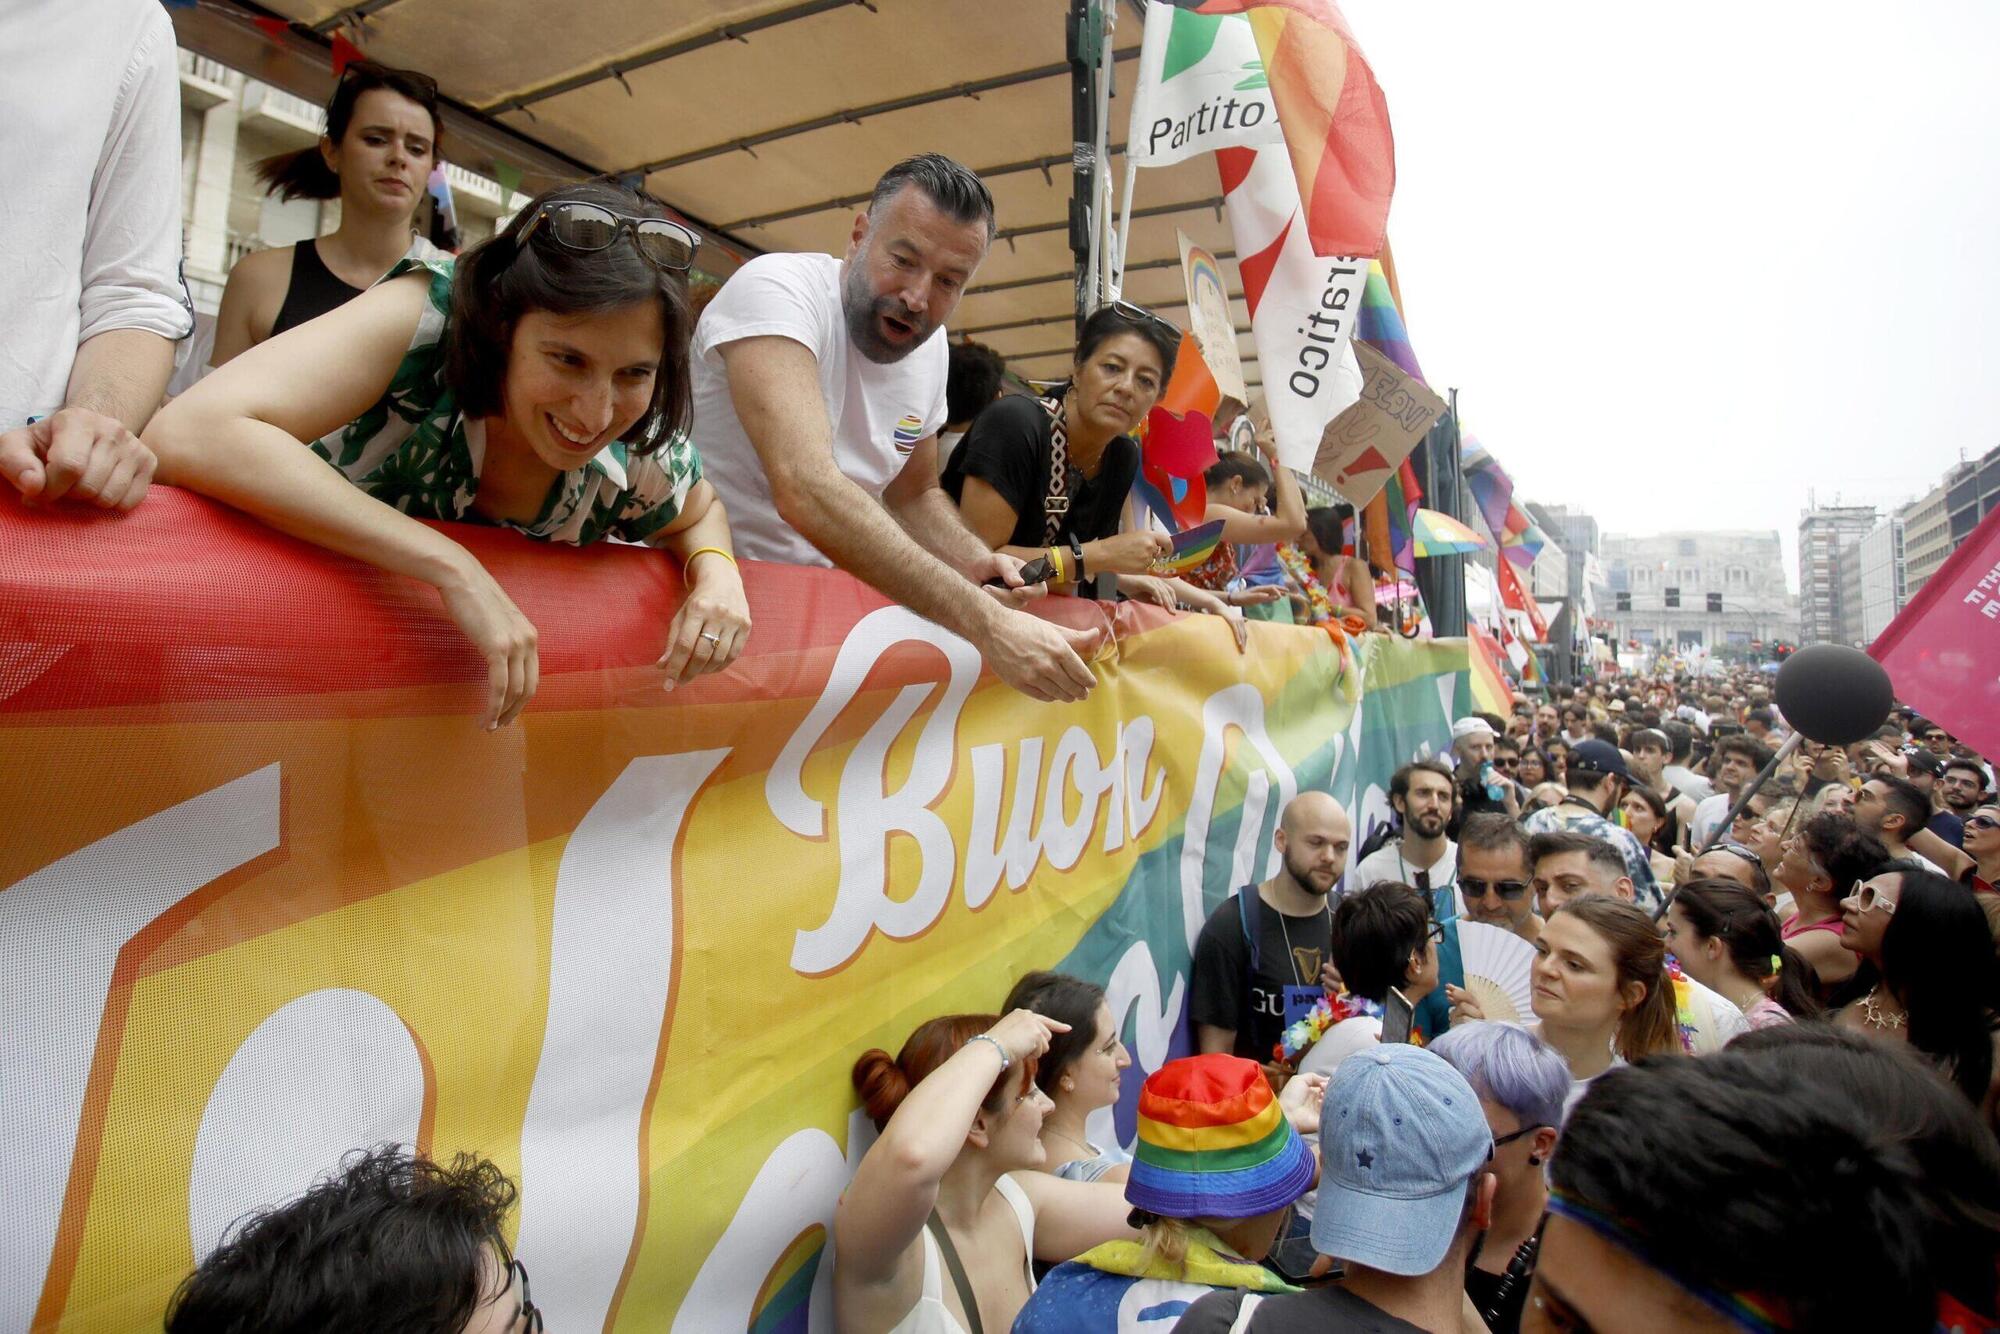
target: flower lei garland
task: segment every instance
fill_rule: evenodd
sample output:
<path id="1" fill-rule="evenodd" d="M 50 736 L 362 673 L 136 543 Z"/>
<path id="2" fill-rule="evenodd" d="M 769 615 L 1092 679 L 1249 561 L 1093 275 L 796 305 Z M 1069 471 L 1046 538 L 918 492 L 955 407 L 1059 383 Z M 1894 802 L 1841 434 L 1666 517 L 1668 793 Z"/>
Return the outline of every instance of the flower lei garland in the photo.
<path id="1" fill-rule="evenodd" d="M 1380 1003 L 1351 995 L 1344 990 L 1338 994 L 1324 994 L 1304 1017 L 1287 1027 L 1273 1050 L 1274 1061 L 1290 1067 L 1334 1026 L 1347 1019 L 1359 1017 L 1383 1018 L 1384 1006 Z M 1421 1036 L 1413 1028 L 1411 1039 L 1412 1045 L 1424 1046 Z"/>

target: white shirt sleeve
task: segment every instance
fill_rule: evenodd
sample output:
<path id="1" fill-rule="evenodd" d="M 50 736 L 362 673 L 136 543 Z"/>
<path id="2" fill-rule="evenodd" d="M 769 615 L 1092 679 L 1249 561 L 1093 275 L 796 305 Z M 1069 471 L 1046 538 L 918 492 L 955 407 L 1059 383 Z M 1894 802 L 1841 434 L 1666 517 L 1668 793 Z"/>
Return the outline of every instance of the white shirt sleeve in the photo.
<path id="1" fill-rule="evenodd" d="M 135 43 L 93 178 L 82 258 L 79 343 L 111 330 L 138 329 L 172 340 L 187 338 L 195 324 L 181 275 L 180 98 L 173 29 L 163 10 L 155 8 L 146 21 L 147 32 Z"/>
<path id="2" fill-rule="evenodd" d="M 837 282 L 830 293 L 822 275 L 811 272 L 810 263 L 826 257 L 780 254 L 755 257 L 729 278 L 701 315 L 694 334 L 692 355 L 708 360 L 726 343 L 757 336 L 783 336 L 805 345 L 818 361 L 826 349 L 830 338 L 840 333 Z"/>

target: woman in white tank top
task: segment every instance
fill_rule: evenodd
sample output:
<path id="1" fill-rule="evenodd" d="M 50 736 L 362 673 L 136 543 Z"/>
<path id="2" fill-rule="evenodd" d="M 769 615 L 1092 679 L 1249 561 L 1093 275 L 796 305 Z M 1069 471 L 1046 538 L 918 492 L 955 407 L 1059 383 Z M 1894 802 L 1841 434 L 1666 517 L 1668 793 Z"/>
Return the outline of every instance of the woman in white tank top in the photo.
<path id="1" fill-rule="evenodd" d="M 834 1293 L 836 1327 L 857 1334 L 1003 1334 L 1034 1289 L 1033 1261 L 1060 1261 L 1107 1240 L 1135 1237 L 1122 1191 L 1115 1184 L 1066 1182 L 1038 1170 L 1046 1157 L 1038 1135 L 1050 1102 L 1033 1084 L 1034 1063 L 1064 1025 L 1024 1009 L 1005 1016 L 963 1015 L 934 1019 L 916 1029 L 895 1059 L 877 1048 L 864 1053 L 853 1068 L 854 1085 L 882 1135 L 865 1155 L 836 1211 Z"/>

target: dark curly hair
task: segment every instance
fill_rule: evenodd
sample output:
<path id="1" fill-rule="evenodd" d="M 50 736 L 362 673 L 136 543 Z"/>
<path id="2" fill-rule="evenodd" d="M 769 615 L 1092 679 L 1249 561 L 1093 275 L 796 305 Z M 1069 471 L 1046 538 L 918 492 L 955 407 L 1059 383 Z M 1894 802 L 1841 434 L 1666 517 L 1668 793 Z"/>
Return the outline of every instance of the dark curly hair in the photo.
<path id="1" fill-rule="evenodd" d="M 167 1308 L 165 1334 L 328 1334 L 335 1330 L 394 1330 L 401 1334 L 458 1334 L 470 1321 L 492 1282 L 495 1262 L 504 1267 L 512 1260 L 501 1229 L 518 1198 L 517 1188 L 491 1161 L 463 1152 L 445 1167 L 395 1144 L 348 1154 L 338 1175 L 313 1186 L 302 1197 L 234 1223 L 223 1241 L 178 1288 Z"/>
<path id="2" fill-rule="evenodd" d="M 683 277 L 654 267 L 625 234 L 604 250 L 582 253 L 566 249 L 541 227 L 524 247 L 519 237 L 546 206 L 568 202 L 587 203 L 630 216 L 666 219 L 669 211 L 659 199 L 605 177 L 545 190 L 521 210 L 504 231 L 467 251 L 456 263 L 444 377 L 466 417 L 496 416 L 504 404 L 506 371 L 513 335 L 523 315 L 535 310 L 564 315 L 600 314 L 651 299 L 659 301 L 666 335 L 649 409 L 622 438 L 635 456 L 649 454 L 690 425 L 692 397 L 689 357 L 692 321 Z"/>

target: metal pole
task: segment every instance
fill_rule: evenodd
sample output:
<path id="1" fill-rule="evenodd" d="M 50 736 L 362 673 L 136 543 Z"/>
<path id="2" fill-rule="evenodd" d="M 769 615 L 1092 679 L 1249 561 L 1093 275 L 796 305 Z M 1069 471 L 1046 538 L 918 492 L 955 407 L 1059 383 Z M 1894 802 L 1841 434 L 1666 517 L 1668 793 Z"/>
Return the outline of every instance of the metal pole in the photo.
<path id="1" fill-rule="evenodd" d="M 1080 338 L 1096 280 L 1091 264 L 1097 205 L 1097 66 L 1103 44 L 1097 0 L 1070 0 L 1066 29 L 1067 58 L 1071 75 L 1073 150 L 1073 186 L 1069 217 L 1069 240 L 1076 264 L 1075 284 L 1076 334 Z"/>

